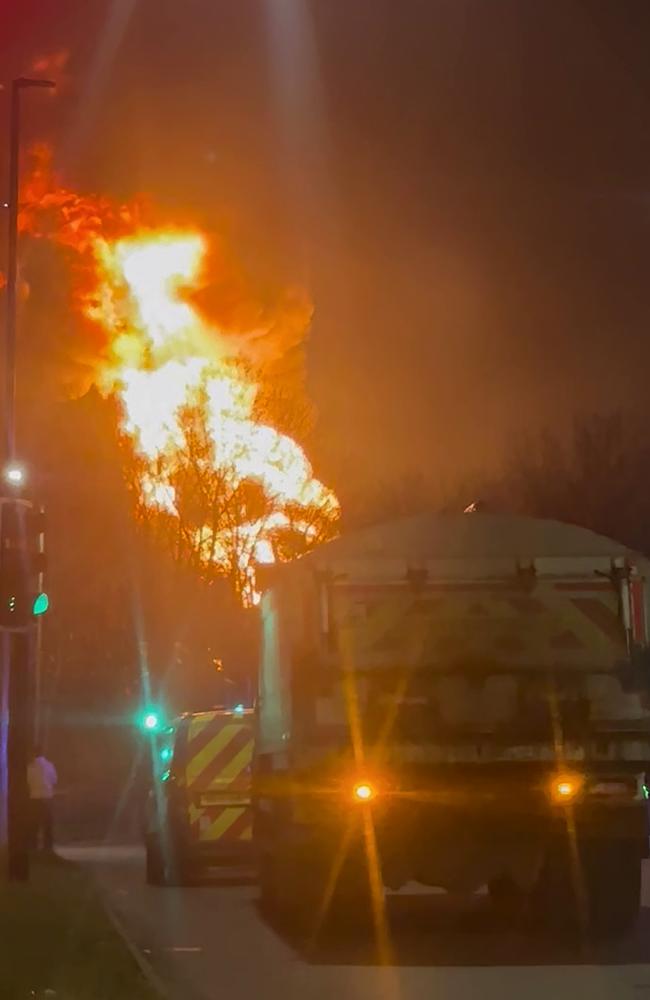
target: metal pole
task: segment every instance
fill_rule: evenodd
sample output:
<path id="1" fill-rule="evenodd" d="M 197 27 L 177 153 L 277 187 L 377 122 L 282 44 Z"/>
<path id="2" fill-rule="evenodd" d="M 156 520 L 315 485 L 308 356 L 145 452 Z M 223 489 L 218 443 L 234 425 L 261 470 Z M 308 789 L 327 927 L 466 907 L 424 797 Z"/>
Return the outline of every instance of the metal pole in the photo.
<path id="1" fill-rule="evenodd" d="M 33 732 L 34 746 L 41 743 L 41 735 L 42 665 L 43 641 L 43 626 L 42 617 L 39 617 L 35 626 L 33 694 Z M 39 512 L 41 519 L 41 528 L 38 538 L 39 554 L 41 561 L 38 577 L 38 592 L 42 593 L 44 586 L 43 562 L 45 551 L 45 540 L 44 527 L 42 521 L 45 511 L 44 506 L 39 506 Z"/>
<path id="2" fill-rule="evenodd" d="M 8 202 L 7 277 L 5 334 L 5 423 L 6 443 L 5 460 L 12 461 L 15 457 L 15 392 L 16 374 L 15 369 L 16 347 L 17 258 L 18 228 L 20 111 L 20 102 L 21 80 L 14 80 L 12 84 L 10 130 L 10 164 Z"/>
<path id="3" fill-rule="evenodd" d="M 9 645 L 11 633 L 3 631 L 0 635 L 0 652 L 2 669 L 0 675 L 0 844 L 4 850 L 8 843 L 8 762 L 9 702 L 9 675 L 10 649 Z"/>
<path id="4" fill-rule="evenodd" d="M 35 745 L 41 744 L 42 738 L 42 664 L 43 634 L 42 621 L 40 617 L 36 623 L 34 675 L 34 704 L 33 737 Z"/>
<path id="5" fill-rule="evenodd" d="M 5 404 L 4 411 L 6 442 L 5 460 L 11 461 L 15 458 L 16 436 L 15 430 L 16 344 L 17 267 L 19 190 L 20 120 L 20 94 L 22 89 L 35 87 L 51 89 L 55 87 L 54 81 L 27 78 L 19 78 L 12 81 L 10 132 L 10 162 L 8 204 L 7 277 L 5 335 Z"/>
<path id="6" fill-rule="evenodd" d="M 32 737 L 29 661 L 30 636 L 26 631 L 10 633 L 9 715 L 10 721 L 8 740 L 8 852 L 7 875 L 11 881 L 27 881 L 29 877 L 30 819 L 30 805 L 27 778 L 27 771 L 29 760 L 29 748 Z"/>

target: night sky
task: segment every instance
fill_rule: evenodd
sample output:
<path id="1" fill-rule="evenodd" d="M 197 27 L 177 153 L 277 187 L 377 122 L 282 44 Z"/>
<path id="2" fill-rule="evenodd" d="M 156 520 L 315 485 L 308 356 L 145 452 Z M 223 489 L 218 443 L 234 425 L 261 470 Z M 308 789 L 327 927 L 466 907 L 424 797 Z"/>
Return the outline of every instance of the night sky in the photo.
<path id="1" fill-rule="evenodd" d="M 146 190 L 162 203 L 172 219 L 187 212 L 224 231 L 260 282 L 305 285 L 317 308 L 308 348 L 309 386 L 320 416 L 314 451 L 319 473 L 337 485 L 361 487 L 419 471 L 445 487 L 480 470 L 494 471 L 518 434 L 551 423 L 557 427 L 574 412 L 646 406 L 650 337 L 650 3 L 613 0 L 136 0 L 3 0 L 2 78 L 26 72 L 37 57 L 68 48 L 71 55 L 59 96 L 30 100 L 28 135 L 52 139 L 64 175 L 78 186 L 124 196 Z M 0 95 L 0 116 L 7 119 L 6 91 Z"/>

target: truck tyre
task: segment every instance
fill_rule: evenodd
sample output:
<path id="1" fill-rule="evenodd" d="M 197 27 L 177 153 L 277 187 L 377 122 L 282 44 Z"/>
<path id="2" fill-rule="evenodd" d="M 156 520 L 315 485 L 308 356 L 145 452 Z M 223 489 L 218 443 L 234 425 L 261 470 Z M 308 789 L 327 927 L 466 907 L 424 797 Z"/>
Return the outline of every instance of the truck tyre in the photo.
<path id="1" fill-rule="evenodd" d="M 166 861 L 164 879 L 164 885 L 170 887 L 184 887 L 192 884 L 192 875 L 189 865 L 186 860 L 173 853 Z"/>
<path id="2" fill-rule="evenodd" d="M 327 911 L 323 911 L 327 877 L 319 867 L 311 867 L 287 857 L 283 858 L 268 854 L 260 859 L 258 871 L 261 910 L 270 921 L 291 934 L 307 939 L 323 929 L 346 934 L 370 927 L 372 912 L 369 893 L 362 885 L 342 880 L 338 889 L 333 892 Z"/>
<path id="3" fill-rule="evenodd" d="M 553 935 L 578 934 L 598 940 L 613 940 L 622 938 L 633 929 L 639 913 L 641 878 L 641 848 L 639 844 L 622 841 L 594 841 L 580 842 L 577 853 L 579 860 L 577 865 L 567 846 L 553 848 L 547 855 L 533 897 L 534 912 L 546 930 Z"/>
<path id="4" fill-rule="evenodd" d="M 149 885 L 158 886 L 184 886 L 190 884 L 190 875 L 188 863 L 179 856 L 177 852 L 172 850 L 168 856 L 164 856 L 159 839 L 155 836 L 149 836 L 146 841 L 146 880 Z"/>
<path id="5" fill-rule="evenodd" d="M 360 871 L 352 872 L 343 872 L 332 895 L 327 918 L 333 926 L 349 932 L 365 932 L 372 926 L 373 907 L 369 882 L 367 876 L 365 863 L 361 862 Z M 384 897 L 376 902 L 382 907 Z"/>
<path id="6" fill-rule="evenodd" d="M 511 923 L 522 914 L 527 896 L 510 876 L 503 875 L 496 877 L 488 882 L 488 894 L 491 908 L 495 917 L 500 921 Z"/>
<path id="7" fill-rule="evenodd" d="M 304 925 L 304 921 L 309 915 L 311 898 L 309 874 L 294 863 L 268 852 L 260 858 L 259 871 L 260 905 L 265 915 L 288 929 L 297 929 Z"/>
<path id="8" fill-rule="evenodd" d="M 145 843 L 146 851 L 146 881 L 148 885 L 159 886 L 164 883 L 164 867 L 159 844 L 156 838 L 148 836 Z"/>
<path id="9" fill-rule="evenodd" d="M 584 875 L 589 903 L 590 930 L 595 938 L 602 940 L 620 939 L 632 931 L 639 915 L 641 891 L 642 854 L 640 845 L 624 842 L 605 842 L 588 845 L 583 856 Z"/>
<path id="10" fill-rule="evenodd" d="M 269 854 L 265 854 L 258 859 L 258 876 L 259 896 L 260 906 L 265 915 L 272 917 L 276 917 L 279 906 L 277 887 L 277 876 L 273 859 Z"/>

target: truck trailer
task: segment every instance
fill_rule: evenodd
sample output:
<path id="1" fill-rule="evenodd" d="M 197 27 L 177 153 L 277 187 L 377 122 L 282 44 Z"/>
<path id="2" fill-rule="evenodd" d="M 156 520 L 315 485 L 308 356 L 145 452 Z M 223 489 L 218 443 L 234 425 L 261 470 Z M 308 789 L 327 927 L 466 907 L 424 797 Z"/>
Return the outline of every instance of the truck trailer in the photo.
<path id="1" fill-rule="evenodd" d="M 332 907 L 376 908 L 385 888 L 396 889 L 413 880 L 464 895 L 486 886 L 495 905 L 520 907 L 551 931 L 580 930 L 606 939 L 623 935 L 634 926 L 640 903 L 641 864 L 648 850 L 646 770 L 650 756 L 650 671 L 647 663 L 647 560 L 615 541 L 573 525 L 527 517 L 470 513 L 406 518 L 363 529 L 326 544 L 292 564 L 271 568 L 262 581 L 260 662 L 253 779 L 253 832 L 263 907 L 283 917 L 317 921 Z"/>

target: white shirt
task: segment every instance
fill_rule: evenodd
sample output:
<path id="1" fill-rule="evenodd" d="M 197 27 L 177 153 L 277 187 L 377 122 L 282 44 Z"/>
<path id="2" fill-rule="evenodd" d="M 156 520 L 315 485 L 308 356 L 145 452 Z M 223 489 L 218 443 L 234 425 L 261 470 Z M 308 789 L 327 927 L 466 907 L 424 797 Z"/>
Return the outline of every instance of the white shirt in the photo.
<path id="1" fill-rule="evenodd" d="M 57 773 L 53 764 L 43 756 L 33 759 L 28 767 L 27 774 L 29 789 L 29 794 L 31 799 L 52 799 L 54 795 L 54 790 L 57 783 Z"/>

